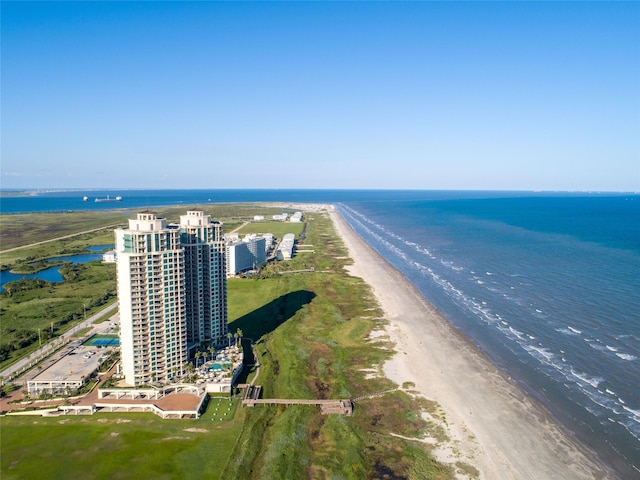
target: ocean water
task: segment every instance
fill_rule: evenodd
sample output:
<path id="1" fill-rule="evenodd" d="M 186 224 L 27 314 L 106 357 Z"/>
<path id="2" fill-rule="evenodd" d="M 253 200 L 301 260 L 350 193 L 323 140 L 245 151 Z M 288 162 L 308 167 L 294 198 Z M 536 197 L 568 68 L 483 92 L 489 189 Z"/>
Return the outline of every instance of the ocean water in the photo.
<path id="1" fill-rule="evenodd" d="M 640 194 L 561 194 L 509 192 L 363 191 L 325 190 L 174 190 L 166 191 L 40 192 L 29 196 L 0 198 L 0 212 L 14 212 L 146 207 L 183 204 L 204 206 L 208 203 L 273 201 L 334 203 L 355 231 L 418 288 L 422 295 L 528 393 L 542 404 L 586 445 L 617 470 L 622 478 L 640 478 Z M 91 198 L 122 195 L 122 203 L 94 203 Z M 91 201 L 81 202 L 85 194 Z"/>
<path id="2" fill-rule="evenodd" d="M 273 189 L 235 190 L 228 189 L 216 190 L 198 189 L 182 190 L 170 190 L 35 190 L 16 195 L 17 191 L 0 191 L 0 213 L 49 212 L 142 208 L 169 205 L 185 205 L 185 209 L 195 206 L 202 208 L 211 203 L 259 202 L 314 202 L 344 200 L 355 198 L 369 198 L 376 199 L 377 193 L 373 191 L 311 190 Z M 120 202 L 95 202 L 96 198 L 103 199 L 108 196 L 112 199 L 118 196 L 123 197 Z M 82 201 L 86 195 L 88 201 Z"/>
<path id="3" fill-rule="evenodd" d="M 622 478 L 639 478 L 640 470 L 640 196 L 561 196 L 549 197 L 524 197 L 457 199 L 431 199 L 391 202 L 355 202 L 339 204 L 340 211 L 355 230 L 377 251 L 408 278 L 426 298 L 532 396 L 543 404 L 586 445 L 618 470 Z"/>

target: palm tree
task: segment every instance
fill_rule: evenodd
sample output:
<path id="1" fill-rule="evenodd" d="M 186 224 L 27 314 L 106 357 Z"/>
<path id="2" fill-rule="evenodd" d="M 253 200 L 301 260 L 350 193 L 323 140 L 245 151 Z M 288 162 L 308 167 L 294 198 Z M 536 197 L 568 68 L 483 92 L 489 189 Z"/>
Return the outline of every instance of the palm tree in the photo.
<path id="1" fill-rule="evenodd" d="M 208 349 L 208 350 L 211 355 L 212 360 L 213 360 L 216 352 L 216 350 L 213 346 L 209 346 Z"/>
<path id="2" fill-rule="evenodd" d="M 198 365 L 198 361 L 201 357 L 202 359 L 203 353 L 201 351 L 197 351 L 195 354 L 196 366 L 197 369 Z"/>
<path id="3" fill-rule="evenodd" d="M 225 335 L 227 336 L 229 342 L 228 345 L 230 348 L 230 341 L 233 336 L 234 335 L 229 332 Z"/>
<path id="4" fill-rule="evenodd" d="M 239 327 L 236 332 L 236 346 L 241 342 L 243 334 L 243 332 Z"/>
<path id="5" fill-rule="evenodd" d="M 194 369 L 194 367 L 192 363 L 188 362 L 183 365 L 183 373 L 186 369 L 187 374 L 189 374 L 193 373 Z"/>

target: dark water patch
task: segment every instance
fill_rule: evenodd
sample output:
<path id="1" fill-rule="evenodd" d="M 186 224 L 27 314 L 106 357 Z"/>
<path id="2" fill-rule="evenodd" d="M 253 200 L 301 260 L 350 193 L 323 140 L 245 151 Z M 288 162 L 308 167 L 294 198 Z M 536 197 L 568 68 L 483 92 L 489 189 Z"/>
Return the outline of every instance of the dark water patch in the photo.
<path id="1" fill-rule="evenodd" d="M 48 259 L 48 261 L 55 262 L 70 262 L 75 265 L 77 264 L 88 263 L 86 262 L 101 260 L 102 258 L 102 254 L 79 254 L 75 255 L 67 256 L 53 257 Z"/>
<path id="2" fill-rule="evenodd" d="M 0 271 L 0 292 L 4 291 L 4 285 L 9 282 L 19 280 L 24 278 L 33 279 L 39 279 L 53 283 L 59 283 L 65 281 L 60 271 L 61 266 L 53 266 L 35 273 L 25 274 L 13 273 L 9 270 L 4 270 Z M 95 254 L 81 254 L 68 256 L 64 256 L 48 258 L 47 261 L 52 262 L 70 262 L 73 264 L 81 264 L 102 259 L 102 254 L 93 253 Z M 110 247 L 110 244 L 105 247 Z"/>
<path id="3" fill-rule="evenodd" d="M 116 247 L 115 246 L 114 244 L 106 244 L 102 245 L 98 245 L 92 246 L 87 247 L 87 249 L 94 252 L 98 252 L 103 253 L 106 251 L 112 250 Z"/>
<path id="4" fill-rule="evenodd" d="M 36 273 L 28 274 L 19 274 L 13 273 L 8 270 L 4 270 L 0 271 L 0 291 L 4 291 L 4 285 L 9 282 L 20 280 L 24 278 L 33 279 L 39 279 L 54 283 L 58 283 L 64 280 L 59 271 L 60 267 L 56 265 L 55 267 L 51 267 Z"/>

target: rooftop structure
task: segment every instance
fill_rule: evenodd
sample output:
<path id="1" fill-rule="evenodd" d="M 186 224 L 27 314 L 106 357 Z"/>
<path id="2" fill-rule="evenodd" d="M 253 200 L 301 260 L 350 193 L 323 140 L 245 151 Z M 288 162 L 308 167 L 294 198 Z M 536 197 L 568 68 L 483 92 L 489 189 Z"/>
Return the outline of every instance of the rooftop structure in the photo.
<path id="1" fill-rule="evenodd" d="M 283 260 L 292 259 L 295 243 L 295 235 L 292 233 L 287 233 L 283 238 L 278 248 L 278 258 L 281 258 Z"/>
<path id="2" fill-rule="evenodd" d="M 42 393 L 62 395 L 70 394 L 82 386 L 97 370 L 107 351 L 103 349 L 73 345 L 69 345 L 60 359 L 48 367 L 41 371 L 27 382 L 28 395 L 35 396 Z"/>
<path id="3" fill-rule="evenodd" d="M 255 235 L 246 235 L 242 241 L 234 240 L 230 240 L 227 244 L 227 275 L 231 276 L 247 270 L 254 269 L 266 263 L 266 239 Z"/>
<path id="4" fill-rule="evenodd" d="M 222 341 L 227 329 L 225 257 L 221 234 L 221 225 L 199 211 L 193 210 L 182 216 L 180 225 L 168 225 L 165 218 L 158 218 L 155 213 L 147 211 L 138 213 L 136 219 L 129 219 L 129 227 L 115 230 L 117 258 L 118 293 L 121 330 L 121 346 L 122 368 L 126 383 L 135 386 L 157 383 L 167 383 L 181 374 L 188 359 L 187 342 Z"/>
<path id="5" fill-rule="evenodd" d="M 304 217 L 302 212 L 298 211 L 297 211 L 290 217 L 289 221 L 293 223 L 299 223 L 303 221 Z"/>
<path id="6" fill-rule="evenodd" d="M 200 210 L 192 210 L 180 217 L 181 243 L 185 251 L 185 275 L 187 342 L 192 343 L 222 343 L 227 332 L 226 248 L 222 232 L 222 223 L 213 221 Z"/>

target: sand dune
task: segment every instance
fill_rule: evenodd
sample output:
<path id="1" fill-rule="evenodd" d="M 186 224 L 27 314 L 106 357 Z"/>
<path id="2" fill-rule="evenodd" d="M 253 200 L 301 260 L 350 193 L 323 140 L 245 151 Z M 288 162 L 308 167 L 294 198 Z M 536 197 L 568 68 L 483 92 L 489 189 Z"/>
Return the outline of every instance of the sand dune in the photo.
<path id="1" fill-rule="evenodd" d="M 467 339 L 442 317 L 397 270 L 392 267 L 359 237 L 334 209 L 329 208 L 335 227 L 347 246 L 354 264 L 350 269 L 351 274 L 362 278 L 371 286 L 389 322 L 387 333 L 395 343 L 397 354 L 384 367 L 385 375 L 400 385 L 411 381 L 419 394 L 438 403 L 445 414 L 445 426 L 451 441 L 437 448 L 438 459 L 446 463 L 464 462 L 478 469 L 483 479 L 593 479 L 616 478 L 613 474 L 594 460 L 592 454 L 576 441 L 549 415 L 548 411 L 532 400 Z"/>

